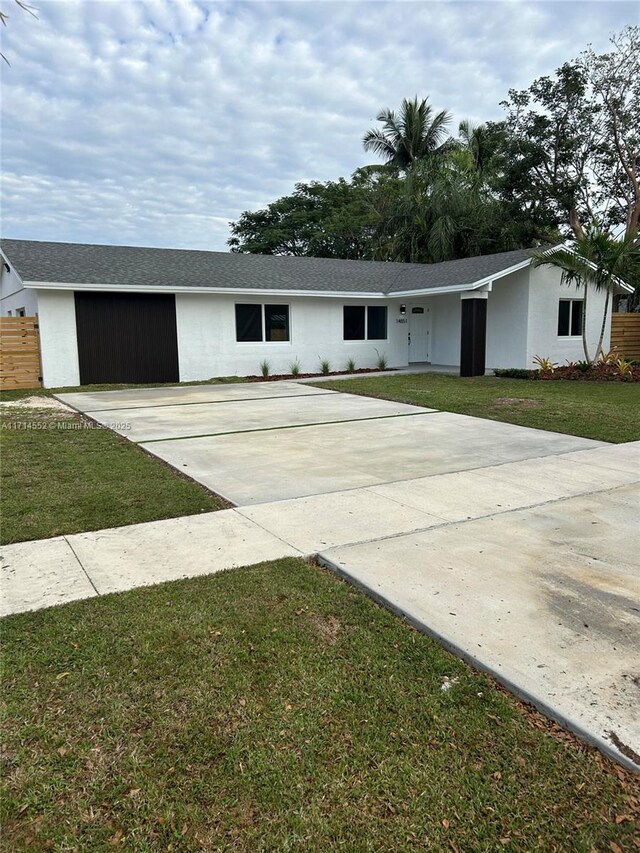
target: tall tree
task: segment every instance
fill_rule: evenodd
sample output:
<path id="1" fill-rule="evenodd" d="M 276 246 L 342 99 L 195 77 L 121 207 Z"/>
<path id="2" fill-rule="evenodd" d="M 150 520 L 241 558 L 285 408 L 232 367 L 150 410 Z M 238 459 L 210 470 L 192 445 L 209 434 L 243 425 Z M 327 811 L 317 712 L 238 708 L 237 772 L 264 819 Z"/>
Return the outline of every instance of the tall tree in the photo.
<path id="1" fill-rule="evenodd" d="M 356 259 L 369 259 L 373 253 L 373 238 L 376 218 L 370 197 L 380 176 L 365 170 L 358 170 L 349 181 L 341 178 L 336 182 L 297 183 L 293 193 L 276 200 L 260 211 L 245 211 L 236 222 L 230 223 L 232 237 L 228 241 L 231 251 L 275 255 L 302 255 Z"/>
<path id="2" fill-rule="evenodd" d="M 640 214 L 640 27 L 628 27 L 612 39 L 612 51 L 597 56 L 591 48 L 560 68 L 553 77 L 541 77 L 525 90 L 511 90 L 503 105 L 507 113 L 505 121 L 491 128 L 504 137 L 504 175 L 502 194 L 507 203 L 528 208 L 534 217 L 541 211 L 547 211 L 579 240 L 585 237 L 585 223 L 601 223 L 608 228 L 623 228 L 626 237 L 637 239 Z"/>
<path id="3" fill-rule="evenodd" d="M 386 108 L 379 112 L 376 119 L 383 124 L 382 129 L 374 128 L 367 131 L 363 138 L 363 145 L 366 151 L 371 151 L 383 158 L 386 164 L 405 171 L 413 162 L 420 160 L 442 150 L 448 139 L 448 126 L 451 121 L 451 114 L 445 110 L 435 113 L 427 98 L 418 101 L 417 95 L 413 100 L 403 99 L 399 112 Z"/>

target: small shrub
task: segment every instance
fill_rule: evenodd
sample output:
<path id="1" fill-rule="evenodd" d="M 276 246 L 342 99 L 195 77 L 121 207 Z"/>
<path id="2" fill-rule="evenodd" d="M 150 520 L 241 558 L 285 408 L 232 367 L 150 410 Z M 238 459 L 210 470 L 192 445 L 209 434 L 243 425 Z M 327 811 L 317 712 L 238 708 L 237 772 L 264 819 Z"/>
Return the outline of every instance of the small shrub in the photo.
<path id="1" fill-rule="evenodd" d="M 582 360 L 572 365 L 574 369 L 578 370 L 582 373 L 588 373 L 592 369 L 592 365 L 590 362 Z"/>
<path id="2" fill-rule="evenodd" d="M 606 353 L 602 352 L 600 358 L 600 362 L 603 364 L 617 364 L 620 357 L 617 347 L 614 346 L 610 351 Z"/>
<path id="3" fill-rule="evenodd" d="M 633 377 L 633 366 L 631 362 L 621 357 L 620 356 L 617 360 L 615 365 L 620 376 L 623 377 Z"/>
<path id="4" fill-rule="evenodd" d="M 503 368 L 503 369 L 494 369 L 494 375 L 498 377 L 518 379 L 533 379 L 537 378 L 538 371 L 519 368 Z"/>
<path id="5" fill-rule="evenodd" d="M 330 363 L 328 359 L 320 359 L 320 370 L 322 375 L 328 375 L 330 372 Z"/>
<path id="6" fill-rule="evenodd" d="M 260 367 L 262 378 L 266 379 L 270 376 L 271 370 L 270 362 L 266 358 L 260 362 Z"/>
<path id="7" fill-rule="evenodd" d="M 296 359 L 290 363 L 290 374 L 294 377 L 299 377 L 301 370 L 301 366 L 299 361 L 300 360 Z"/>
<path id="8" fill-rule="evenodd" d="M 385 370 L 388 364 L 388 360 L 384 354 L 380 354 L 380 353 L 376 348 L 376 352 L 378 356 L 377 360 L 376 365 L 379 370 Z"/>
<path id="9" fill-rule="evenodd" d="M 356 364 L 355 359 L 351 358 L 349 358 L 346 364 L 346 370 L 351 373 L 356 371 Z"/>
<path id="10" fill-rule="evenodd" d="M 559 364 L 551 361 L 550 359 L 538 356 L 535 356 L 533 360 L 539 366 L 540 370 L 544 373 L 554 373 Z"/>

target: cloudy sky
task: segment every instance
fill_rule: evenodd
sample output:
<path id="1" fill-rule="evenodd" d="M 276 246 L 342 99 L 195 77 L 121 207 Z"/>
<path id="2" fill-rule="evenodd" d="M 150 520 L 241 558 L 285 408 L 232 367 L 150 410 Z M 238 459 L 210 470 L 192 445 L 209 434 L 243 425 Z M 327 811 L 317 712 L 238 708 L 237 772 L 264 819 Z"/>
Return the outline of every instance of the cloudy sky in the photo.
<path id="1" fill-rule="evenodd" d="M 610 33 L 638 20 L 638 2 L 403 2 L 206 2 L 202 0 L 28 0 L 38 8 L 38 21 L 13 6 L 13 0 L 0 0 L 0 9 L 10 14 L 1 49 L 12 65 L 2 67 L 2 235 L 22 238 L 194 248 L 226 249 L 230 221 L 292 190 L 295 181 L 335 179 L 372 160 L 362 149 L 361 139 L 381 107 L 396 107 L 403 97 L 428 95 L 435 106 L 476 122 L 501 116 L 499 103 L 510 87 L 524 87 L 592 43 L 596 50 L 606 49 Z"/>

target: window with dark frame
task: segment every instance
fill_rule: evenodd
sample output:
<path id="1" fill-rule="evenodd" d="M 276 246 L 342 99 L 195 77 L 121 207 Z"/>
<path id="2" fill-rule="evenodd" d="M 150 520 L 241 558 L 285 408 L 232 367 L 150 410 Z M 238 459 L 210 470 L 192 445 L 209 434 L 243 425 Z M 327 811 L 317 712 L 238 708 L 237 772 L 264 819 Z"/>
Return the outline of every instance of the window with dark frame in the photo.
<path id="1" fill-rule="evenodd" d="M 367 336 L 368 340 L 386 340 L 387 336 L 387 306 L 368 306 L 367 311 Z"/>
<path id="2" fill-rule="evenodd" d="M 365 339 L 365 306 L 344 306 L 343 311 L 343 337 L 345 341 L 361 340 Z"/>
<path id="3" fill-rule="evenodd" d="M 254 342 L 286 342 L 290 341 L 289 324 L 289 305 L 238 304 L 235 305 L 236 337 L 237 342 L 245 343 Z"/>
<path id="4" fill-rule="evenodd" d="M 559 301 L 557 334 L 562 337 L 566 336 L 579 337 L 582 333 L 582 319 L 584 307 L 583 300 L 562 299 Z"/>
<path id="5" fill-rule="evenodd" d="M 387 340 L 387 306 L 343 306 L 343 340 L 348 341 Z"/>
<path id="6" fill-rule="evenodd" d="M 263 338 L 262 333 L 262 306 L 259 304 L 236 304 L 235 308 L 236 324 L 236 340 L 239 342 L 261 342 Z"/>
<path id="7" fill-rule="evenodd" d="M 265 321 L 265 340 L 272 342 L 284 342 L 289 341 L 289 305 L 264 305 Z"/>

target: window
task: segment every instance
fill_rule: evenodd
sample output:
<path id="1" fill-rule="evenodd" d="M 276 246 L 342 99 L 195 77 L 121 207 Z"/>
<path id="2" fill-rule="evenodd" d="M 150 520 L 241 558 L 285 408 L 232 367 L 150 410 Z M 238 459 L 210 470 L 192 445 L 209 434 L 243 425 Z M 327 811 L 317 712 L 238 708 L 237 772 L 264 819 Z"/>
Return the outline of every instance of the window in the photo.
<path id="1" fill-rule="evenodd" d="M 262 341 L 262 306 L 255 304 L 238 304 L 235 306 L 236 316 L 236 340 L 239 342 L 258 342 Z"/>
<path id="2" fill-rule="evenodd" d="M 387 336 L 387 306 L 369 306 L 367 309 L 368 320 L 367 318 L 367 338 L 370 340 L 386 340 Z"/>
<path id="3" fill-rule="evenodd" d="M 265 321 L 265 341 L 289 341 L 289 305 L 264 305 Z"/>
<path id="4" fill-rule="evenodd" d="M 16 309 L 16 316 L 22 317 L 26 317 L 26 312 L 24 307 Z"/>
<path id="5" fill-rule="evenodd" d="M 344 306 L 343 313 L 343 334 L 344 340 L 365 340 L 365 306 Z"/>
<path id="6" fill-rule="evenodd" d="M 558 336 L 581 336 L 582 330 L 583 300 L 570 300 L 562 299 L 559 301 L 558 324 Z"/>
<path id="7" fill-rule="evenodd" d="M 343 306 L 343 337 L 345 341 L 368 340 L 387 340 L 387 306 Z"/>
<path id="8" fill-rule="evenodd" d="M 289 342 L 289 305 L 236 304 L 235 308 L 236 328 L 236 340 L 243 343 L 254 342 Z"/>

